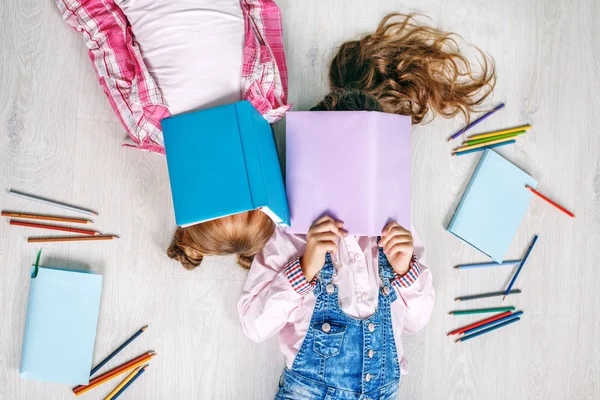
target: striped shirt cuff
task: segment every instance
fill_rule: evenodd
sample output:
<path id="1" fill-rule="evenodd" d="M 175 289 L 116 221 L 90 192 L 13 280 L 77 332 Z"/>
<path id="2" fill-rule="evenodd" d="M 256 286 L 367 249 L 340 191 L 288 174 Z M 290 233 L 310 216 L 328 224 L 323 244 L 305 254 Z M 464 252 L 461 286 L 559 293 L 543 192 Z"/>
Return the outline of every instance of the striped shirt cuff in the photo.
<path id="1" fill-rule="evenodd" d="M 395 279 L 391 282 L 397 289 L 406 288 L 410 287 L 417 279 L 420 275 L 421 271 L 421 267 L 417 258 L 414 253 L 410 262 L 410 267 L 408 271 L 403 275 L 397 275 Z"/>
<path id="2" fill-rule="evenodd" d="M 310 293 L 315 287 L 315 282 L 309 282 L 305 277 L 302 271 L 300 264 L 300 257 L 297 257 L 288 263 L 284 268 L 286 277 L 287 277 L 292 287 L 298 294 L 303 295 Z"/>

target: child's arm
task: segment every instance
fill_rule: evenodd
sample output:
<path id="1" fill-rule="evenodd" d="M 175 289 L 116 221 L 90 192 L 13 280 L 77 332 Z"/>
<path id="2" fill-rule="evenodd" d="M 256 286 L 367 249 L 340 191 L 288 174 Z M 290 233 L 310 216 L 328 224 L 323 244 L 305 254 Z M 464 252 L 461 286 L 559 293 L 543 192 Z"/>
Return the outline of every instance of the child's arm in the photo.
<path id="1" fill-rule="evenodd" d="M 415 333 L 424 328 L 430 318 L 434 303 L 435 297 L 431 272 L 422 262 L 424 251 L 422 244 L 418 240 L 414 241 L 411 233 L 394 222 L 384 228 L 380 244 L 396 273 L 396 278 L 392 283 L 397 290 L 400 298 L 396 301 L 402 303 L 403 307 L 392 307 L 392 311 L 399 317 L 398 321 L 403 321 L 402 332 L 406 334 Z"/>
<path id="2" fill-rule="evenodd" d="M 286 234 L 278 228 L 262 252 L 255 257 L 238 304 L 238 310 L 245 334 L 252 340 L 256 342 L 264 341 L 278 332 L 289 322 L 294 321 L 294 313 L 301 306 L 305 296 L 310 295 L 314 287 L 310 282 L 323 266 L 326 252 L 337 252 L 335 237 L 346 233 L 341 229 L 342 223 L 329 217 L 325 216 L 315 222 L 306 236 L 306 242 L 298 237 Z M 302 264 L 299 260 L 302 255 Z"/>

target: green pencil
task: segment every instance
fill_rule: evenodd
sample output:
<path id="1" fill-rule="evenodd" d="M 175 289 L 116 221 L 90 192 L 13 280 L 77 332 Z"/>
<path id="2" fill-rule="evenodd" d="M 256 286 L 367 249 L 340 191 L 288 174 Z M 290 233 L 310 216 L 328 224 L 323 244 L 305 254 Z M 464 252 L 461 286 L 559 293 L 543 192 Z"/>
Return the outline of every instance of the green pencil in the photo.
<path id="1" fill-rule="evenodd" d="M 490 313 L 499 312 L 512 311 L 516 310 L 514 306 L 508 306 L 506 307 L 489 308 L 481 309 L 466 310 L 462 310 L 452 311 L 448 313 L 451 315 L 460 315 L 471 314 Z"/>
<path id="2" fill-rule="evenodd" d="M 467 141 L 463 142 L 463 146 L 473 145 L 476 144 L 488 142 L 494 140 L 515 137 L 526 132 L 525 130 L 521 130 L 523 131 L 514 132 L 491 137 L 472 140 Z"/>

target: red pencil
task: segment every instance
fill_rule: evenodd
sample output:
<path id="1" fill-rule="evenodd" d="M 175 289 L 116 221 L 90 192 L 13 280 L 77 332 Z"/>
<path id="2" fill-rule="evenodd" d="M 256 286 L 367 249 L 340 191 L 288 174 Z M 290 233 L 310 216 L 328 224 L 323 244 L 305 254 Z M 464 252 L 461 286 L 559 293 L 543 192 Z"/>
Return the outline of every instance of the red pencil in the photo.
<path id="1" fill-rule="evenodd" d="M 526 188 L 536 195 L 552 205 L 563 212 L 574 219 L 575 215 L 550 199 L 545 196 L 534 189 L 527 185 L 526 184 Z"/>
<path id="2" fill-rule="evenodd" d="M 447 334 L 448 336 L 457 334 L 462 333 L 466 331 L 480 326 L 504 317 L 509 315 L 512 313 L 509 311 L 507 311 L 496 315 L 480 321 L 466 326 L 453 331 Z"/>
<path id="3" fill-rule="evenodd" d="M 24 221 L 10 219 L 10 225 L 22 226 L 27 227 L 46 229 L 78 233 L 89 235 L 98 235 L 99 232 L 92 230 L 83 229 L 77 228 L 71 228 L 63 226 L 51 225 L 33 223 Z"/>

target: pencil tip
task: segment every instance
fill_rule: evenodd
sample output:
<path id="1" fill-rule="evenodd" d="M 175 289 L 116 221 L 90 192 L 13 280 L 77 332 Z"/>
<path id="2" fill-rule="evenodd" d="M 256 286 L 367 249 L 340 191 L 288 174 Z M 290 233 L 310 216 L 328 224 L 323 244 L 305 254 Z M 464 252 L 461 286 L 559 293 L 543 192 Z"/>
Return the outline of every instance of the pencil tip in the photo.
<path id="1" fill-rule="evenodd" d="M 149 325 L 146 325 L 142 327 L 141 330 L 144 331 L 148 328 Z"/>
<path id="2" fill-rule="evenodd" d="M 97 216 L 98 216 L 98 213 L 97 212 L 93 212 L 92 210 L 92 215 Z"/>
<path id="3" fill-rule="evenodd" d="M 460 301 L 460 298 L 456 298 L 455 301 Z"/>

